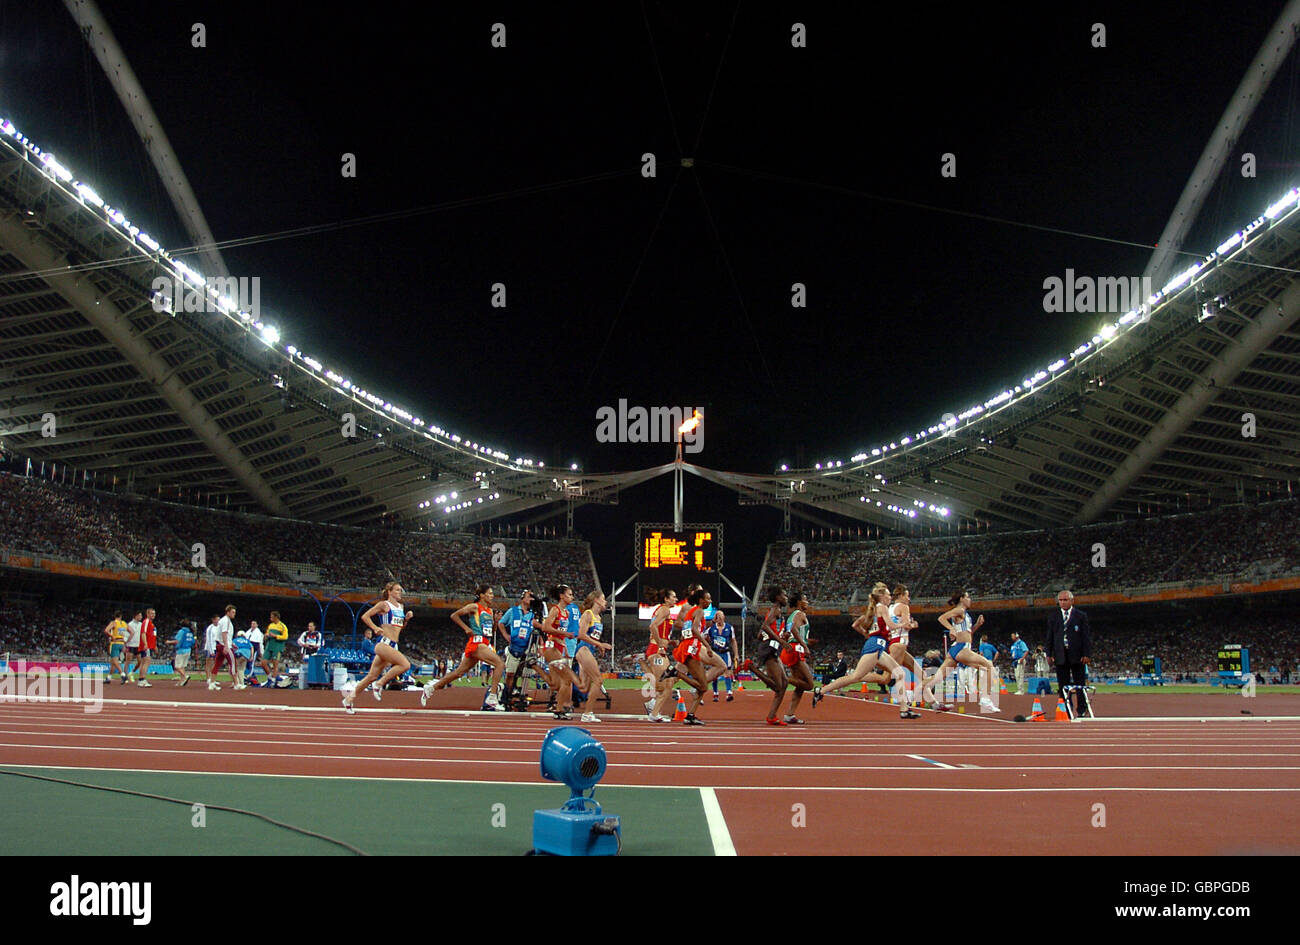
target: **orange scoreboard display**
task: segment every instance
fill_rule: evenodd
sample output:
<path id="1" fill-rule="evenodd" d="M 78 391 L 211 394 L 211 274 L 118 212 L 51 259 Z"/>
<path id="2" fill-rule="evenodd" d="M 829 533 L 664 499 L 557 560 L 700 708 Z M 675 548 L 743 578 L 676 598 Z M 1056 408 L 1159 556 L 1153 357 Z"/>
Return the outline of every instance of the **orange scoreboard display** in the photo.
<path id="1" fill-rule="evenodd" d="M 641 588 L 674 588 L 680 596 L 689 584 L 698 583 L 710 590 L 716 599 L 718 583 L 717 573 L 722 563 L 722 526 L 718 523 L 685 526 L 676 531 L 671 524 L 639 523 L 636 527 L 636 543 L 635 564 L 638 570 L 638 583 Z"/>

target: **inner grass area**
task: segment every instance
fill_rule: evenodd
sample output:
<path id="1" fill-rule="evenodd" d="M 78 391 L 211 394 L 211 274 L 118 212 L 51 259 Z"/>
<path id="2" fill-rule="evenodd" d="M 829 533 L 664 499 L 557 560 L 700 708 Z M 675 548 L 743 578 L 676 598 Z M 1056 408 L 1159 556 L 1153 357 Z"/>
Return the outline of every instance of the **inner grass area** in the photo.
<path id="1" fill-rule="evenodd" d="M 521 855 L 532 847 L 533 810 L 559 808 L 569 795 L 564 785 L 378 780 L 232 775 L 228 774 L 0 767 L 0 809 L 5 810 L 5 848 L 12 853 L 44 855 L 351 855 L 345 848 L 241 814 L 205 808 L 201 818 L 192 803 L 241 808 L 345 842 L 371 855 Z M 712 855 L 713 849 L 698 789 L 598 787 L 594 795 L 606 815 L 620 816 L 624 855 Z M 184 800 L 185 804 L 21 777 L 3 772 L 42 775 L 99 787 L 132 790 Z"/>

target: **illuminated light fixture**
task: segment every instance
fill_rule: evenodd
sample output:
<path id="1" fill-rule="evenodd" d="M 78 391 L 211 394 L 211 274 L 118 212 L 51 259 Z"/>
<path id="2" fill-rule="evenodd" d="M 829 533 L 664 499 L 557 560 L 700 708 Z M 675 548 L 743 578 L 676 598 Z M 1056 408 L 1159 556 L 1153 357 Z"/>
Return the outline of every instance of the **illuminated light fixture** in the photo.
<path id="1" fill-rule="evenodd" d="M 279 341 L 280 337 L 279 331 L 273 326 L 268 326 L 261 327 L 260 336 L 263 341 L 269 345 L 273 345 Z"/>
<path id="2" fill-rule="evenodd" d="M 1118 330 L 1117 326 L 1113 324 L 1106 324 L 1100 331 L 1100 339 L 1110 340 L 1117 334 Z"/>
<path id="3" fill-rule="evenodd" d="M 1223 243 L 1216 249 L 1216 255 L 1221 255 L 1242 241 L 1243 236 L 1242 232 L 1238 232 Z"/>
<path id="4" fill-rule="evenodd" d="M 1292 189 L 1281 199 L 1266 209 L 1263 216 L 1270 221 L 1280 215 L 1282 211 L 1297 201 L 1297 197 L 1300 196 L 1300 189 Z"/>

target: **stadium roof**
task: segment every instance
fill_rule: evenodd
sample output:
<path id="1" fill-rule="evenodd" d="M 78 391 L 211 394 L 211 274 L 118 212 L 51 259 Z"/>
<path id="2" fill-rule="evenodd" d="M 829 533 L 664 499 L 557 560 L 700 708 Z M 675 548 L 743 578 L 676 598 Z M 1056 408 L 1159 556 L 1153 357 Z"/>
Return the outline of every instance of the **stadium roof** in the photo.
<path id="1" fill-rule="evenodd" d="M 6 444 L 25 455 L 131 480 L 138 491 L 182 485 L 198 496 L 296 518 L 357 524 L 383 515 L 464 525 L 539 508 L 549 516 L 557 503 L 616 502 L 619 490 L 672 471 L 672 464 L 632 472 L 597 475 L 550 468 L 449 431 L 350 383 L 346 376 L 287 343 L 249 312 L 238 286 L 204 279 L 170 254 L 7 121 L 0 139 L 0 425 Z M 689 471 L 739 492 L 742 504 L 780 505 L 816 521 L 819 510 L 901 529 L 920 523 L 979 521 L 1009 526 L 1042 526 L 1090 521 L 1109 511 L 1127 514 L 1180 495 L 1229 500 L 1249 484 L 1294 479 L 1300 454 L 1300 293 L 1291 274 L 1300 264 L 1300 213 L 1294 188 L 1219 247 L 1057 360 L 982 404 L 959 407 L 931 427 L 851 457 L 761 476 L 686 466 Z M 349 413 L 355 420 L 355 437 L 343 436 Z M 166 299 L 157 288 L 160 277 L 173 287 Z M 1097 285 L 1098 294 L 1128 287 Z"/>

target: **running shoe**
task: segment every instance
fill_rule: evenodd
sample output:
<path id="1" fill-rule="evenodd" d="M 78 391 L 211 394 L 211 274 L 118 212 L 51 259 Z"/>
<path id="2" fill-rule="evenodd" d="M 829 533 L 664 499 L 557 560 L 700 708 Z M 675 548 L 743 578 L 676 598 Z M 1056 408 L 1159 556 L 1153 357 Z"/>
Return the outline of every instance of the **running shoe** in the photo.
<path id="1" fill-rule="evenodd" d="M 672 718 L 662 715 L 652 714 L 650 717 L 650 721 L 657 723 L 670 723 Z"/>
<path id="2" fill-rule="evenodd" d="M 349 702 L 345 702 L 343 706 L 344 709 L 347 714 L 355 714 L 355 710 L 353 704 Z"/>
<path id="3" fill-rule="evenodd" d="M 377 702 L 382 701 L 382 692 L 380 688 L 376 686 L 372 686 L 371 690 L 374 697 Z"/>
<path id="4" fill-rule="evenodd" d="M 786 726 L 790 724 L 783 720 L 775 718 L 767 718 L 766 721 L 767 724 L 773 726 Z"/>
<path id="5" fill-rule="evenodd" d="M 1000 708 L 994 705 L 990 699 L 985 698 L 980 700 L 981 710 L 984 712 L 991 712 L 996 713 L 1000 712 Z"/>
<path id="6" fill-rule="evenodd" d="M 800 719 L 793 715 L 788 715 L 783 718 L 786 725 L 802 725 L 806 724 L 804 720 Z"/>
<path id="7" fill-rule="evenodd" d="M 675 666 L 670 667 L 663 673 L 661 678 L 677 678 L 678 674 L 677 670 Z"/>
<path id="8" fill-rule="evenodd" d="M 593 713 L 589 712 L 583 714 L 580 720 L 585 723 L 599 723 L 601 720 Z"/>
<path id="9" fill-rule="evenodd" d="M 718 694 L 714 693 L 712 697 L 712 702 L 717 703 L 719 700 Z"/>
<path id="10" fill-rule="evenodd" d="M 654 708 L 654 700 L 647 700 L 644 704 L 646 709 L 647 716 L 653 719 L 655 717 Z"/>
<path id="11" fill-rule="evenodd" d="M 689 725 L 704 725 L 705 723 L 697 718 L 692 714 L 688 714 L 684 720 L 684 724 Z"/>
<path id="12" fill-rule="evenodd" d="M 734 696 L 732 693 L 728 692 L 726 696 L 726 702 L 730 702 L 734 701 Z"/>
<path id="13" fill-rule="evenodd" d="M 917 719 L 921 717 L 919 713 L 914 712 L 909 709 L 909 710 L 900 713 L 900 719 Z"/>
<path id="14" fill-rule="evenodd" d="M 572 720 L 572 716 L 566 711 L 557 711 L 553 714 L 557 720 L 565 721 Z"/>
<path id="15" fill-rule="evenodd" d="M 813 689 L 812 698 L 812 705 L 815 709 L 817 705 L 824 697 L 821 691 L 821 687 L 817 687 Z"/>
<path id="16" fill-rule="evenodd" d="M 150 688 L 153 686 L 146 680 L 141 680 L 137 683 L 138 687 L 146 688 Z"/>
<path id="17" fill-rule="evenodd" d="M 208 687 L 209 691 L 220 691 L 220 686 L 218 682 L 213 681 L 208 682 Z"/>
<path id="18" fill-rule="evenodd" d="M 420 704 L 423 708 L 427 706 L 428 700 L 431 696 L 433 691 L 433 681 L 425 684 L 422 688 L 420 700 Z"/>
<path id="19" fill-rule="evenodd" d="M 504 712 L 509 711 L 508 707 L 498 701 L 498 702 L 489 703 L 487 707 L 489 711 Z"/>

